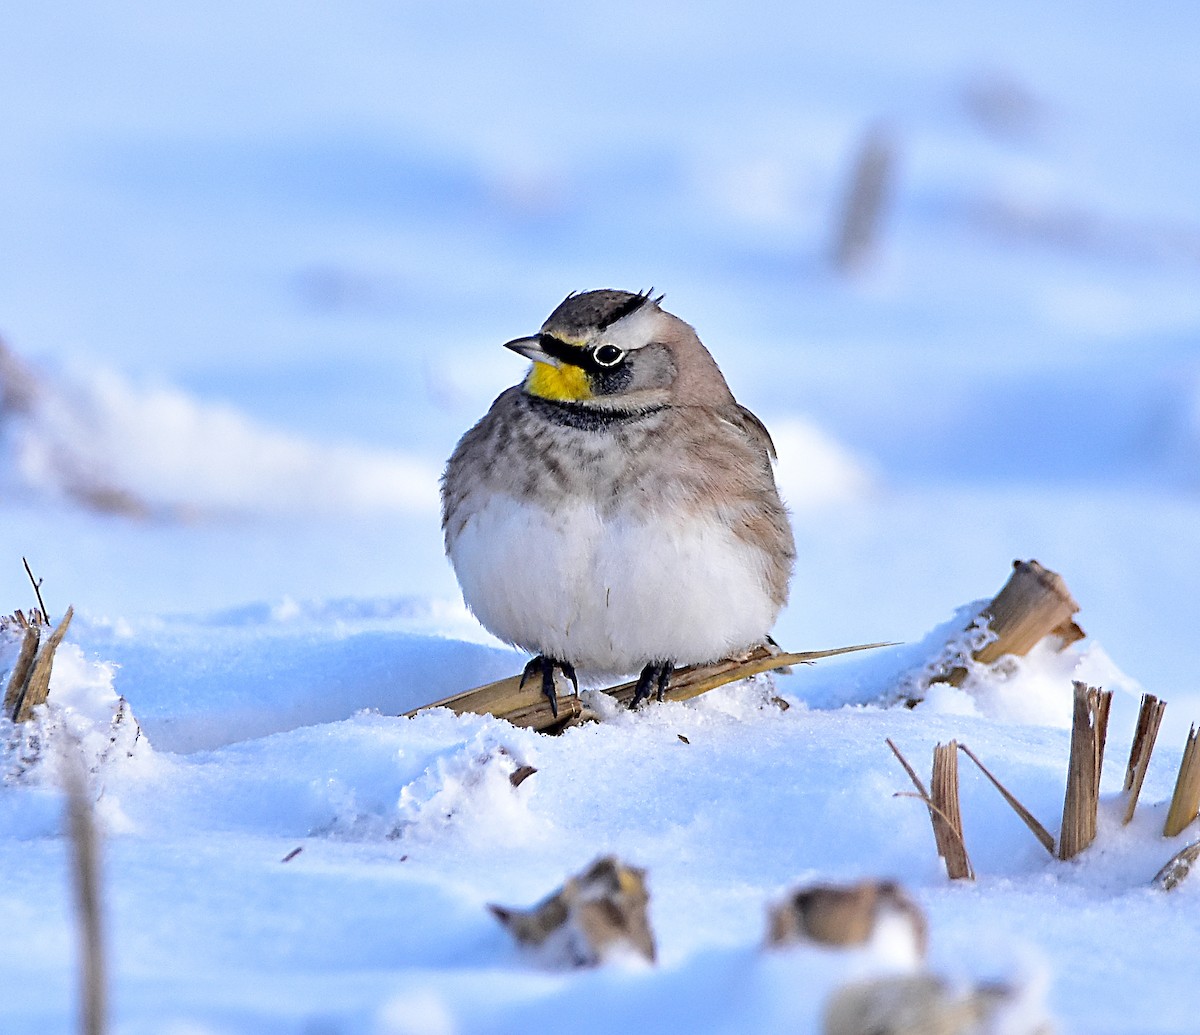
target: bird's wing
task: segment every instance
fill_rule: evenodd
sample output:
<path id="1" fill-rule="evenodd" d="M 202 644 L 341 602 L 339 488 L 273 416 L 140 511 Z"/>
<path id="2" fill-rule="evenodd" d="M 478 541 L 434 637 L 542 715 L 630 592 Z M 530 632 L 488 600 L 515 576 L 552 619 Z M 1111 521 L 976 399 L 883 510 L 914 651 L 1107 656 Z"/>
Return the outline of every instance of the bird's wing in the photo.
<path id="1" fill-rule="evenodd" d="M 754 413 L 740 404 L 735 404 L 732 410 L 727 414 L 726 419 L 745 434 L 755 445 L 763 450 L 773 461 L 777 459 L 777 453 L 772 439 L 766 427 Z"/>

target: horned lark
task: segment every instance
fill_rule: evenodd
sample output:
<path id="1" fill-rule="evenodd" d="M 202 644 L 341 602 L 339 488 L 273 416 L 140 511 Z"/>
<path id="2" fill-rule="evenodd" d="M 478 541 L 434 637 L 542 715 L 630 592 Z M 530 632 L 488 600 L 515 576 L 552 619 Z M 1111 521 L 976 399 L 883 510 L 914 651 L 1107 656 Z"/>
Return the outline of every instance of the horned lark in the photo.
<path id="1" fill-rule="evenodd" d="M 794 552 L 792 533 L 772 475 L 773 443 L 761 422 L 735 400 L 718 367 L 690 325 L 660 308 L 661 297 L 601 289 L 567 296 L 535 334 L 506 344 L 533 363 L 523 383 L 500 394 L 489 411 L 458 443 L 442 479 L 442 513 L 445 544 L 468 606 L 492 634 L 535 655 L 524 676 L 537 675 L 556 715 L 555 669 L 577 685 L 576 668 L 596 677 L 641 672 L 633 707 L 656 691 L 660 700 L 675 667 L 716 661 L 764 642 L 787 597 Z"/>

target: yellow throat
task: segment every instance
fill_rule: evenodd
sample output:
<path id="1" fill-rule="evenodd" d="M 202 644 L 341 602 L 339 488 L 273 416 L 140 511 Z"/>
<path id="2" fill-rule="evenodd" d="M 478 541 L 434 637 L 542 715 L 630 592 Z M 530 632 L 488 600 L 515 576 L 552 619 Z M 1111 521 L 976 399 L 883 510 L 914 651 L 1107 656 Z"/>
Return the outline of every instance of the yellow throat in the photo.
<path id="1" fill-rule="evenodd" d="M 560 367 L 535 361 L 525 383 L 525 390 L 532 395 L 557 401 L 575 401 L 592 398 L 592 394 L 586 373 L 582 368 L 569 364 L 564 364 Z"/>

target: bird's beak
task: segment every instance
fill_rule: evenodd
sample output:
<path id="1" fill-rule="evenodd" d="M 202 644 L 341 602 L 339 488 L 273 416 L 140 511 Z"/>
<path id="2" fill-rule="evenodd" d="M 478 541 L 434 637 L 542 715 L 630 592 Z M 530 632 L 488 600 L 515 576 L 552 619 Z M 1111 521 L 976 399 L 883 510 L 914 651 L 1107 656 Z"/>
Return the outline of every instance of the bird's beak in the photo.
<path id="1" fill-rule="evenodd" d="M 561 368 L 561 362 L 544 351 L 540 348 L 539 337 L 535 335 L 512 340 L 505 343 L 505 347 L 518 353 L 536 363 L 541 363 L 557 368 Z"/>

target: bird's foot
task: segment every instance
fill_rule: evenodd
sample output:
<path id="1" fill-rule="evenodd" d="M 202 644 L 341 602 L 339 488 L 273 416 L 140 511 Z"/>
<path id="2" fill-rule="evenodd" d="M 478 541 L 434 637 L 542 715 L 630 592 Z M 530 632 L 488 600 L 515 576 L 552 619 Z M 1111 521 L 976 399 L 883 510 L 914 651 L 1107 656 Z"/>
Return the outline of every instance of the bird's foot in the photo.
<path id="1" fill-rule="evenodd" d="M 674 662 L 653 662 L 647 665 L 640 674 L 630 708 L 635 710 L 654 690 L 657 702 L 662 702 L 664 693 L 668 686 L 674 670 Z"/>
<path id="2" fill-rule="evenodd" d="M 555 669 L 559 669 L 572 684 L 577 695 L 579 691 L 578 681 L 573 664 L 539 655 L 529 661 L 523 671 L 519 686 L 522 690 L 527 680 L 535 674 L 540 674 L 542 693 L 548 699 L 554 719 L 558 717 L 558 701 L 555 684 Z"/>

